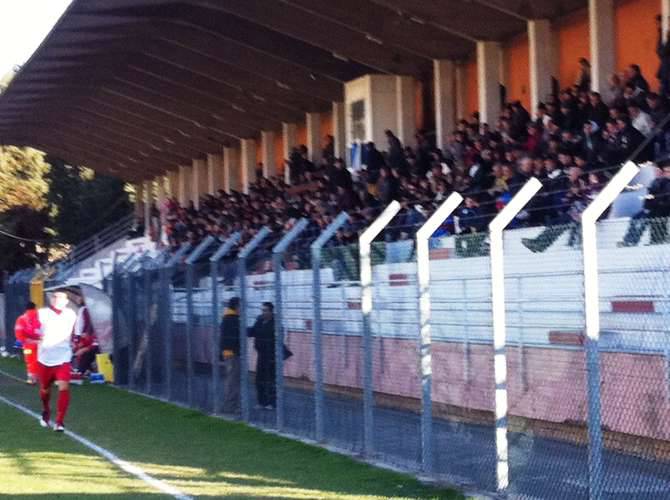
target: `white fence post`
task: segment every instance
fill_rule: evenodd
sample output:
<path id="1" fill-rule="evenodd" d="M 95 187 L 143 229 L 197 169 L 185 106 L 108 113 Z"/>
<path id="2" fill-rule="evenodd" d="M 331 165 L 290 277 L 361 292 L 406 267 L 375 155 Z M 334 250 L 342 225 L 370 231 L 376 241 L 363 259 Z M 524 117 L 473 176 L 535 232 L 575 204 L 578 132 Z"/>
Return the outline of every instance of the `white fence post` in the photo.
<path id="1" fill-rule="evenodd" d="M 507 434 L 507 414 L 508 410 L 507 393 L 506 325 L 504 277 L 503 230 L 526 205 L 542 186 L 541 182 L 535 178 L 531 178 L 494 219 L 489 226 L 490 236 L 491 293 L 492 309 L 494 356 L 495 396 L 496 442 L 497 465 L 496 472 L 498 491 L 503 491 L 507 489 L 509 482 L 508 445 Z"/>
<path id="2" fill-rule="evenodd" d="M 599 342 L 600 332 L 598 270 L 596 223 L 599 218 L 639 171 L 639 167 L 632 162 L 627 162 L 582 214 L 582 238 L 584 285 L 584 303 L 586 336 L 585 340 L 587 369 L 588 410 L 589 460 L 589 499 L 602 499 L 603 478 L 601 409 Z"/>
<path id="3" fill-rule="evenodd" d="M 430 266 L 429 239 L 443 222 L 453 213 L 463 200 L 461 195 L 454 192 L 448 198 L 421 227 L 416 233 L 417 253 L 417 273 L 419 293 L 420 345 L 420 366 L 422 393 L 421 439 L 422 451 L 422 466 L 425 473 L 431 473 L 433 468 L 432 431 L 432 373 L 431 330 L 430 321 L 431 317 L 430 286 Z"/>
<path id="4" fill-rule="evenodd" d="M 372 308 L 372 278 L 371 245 L 374 239 L 391 221 L 402 207 L 394 199 L 381 214 L 363 233 L 359 239 L 360 265 L 361 305 L 363 324 L 363 372 L 364 394 L 364 452 L 369 457 L 373 451 L 373 408 L 374 404 L 373 395 L 373 369 L 372 346 L 371 316 Z"/>

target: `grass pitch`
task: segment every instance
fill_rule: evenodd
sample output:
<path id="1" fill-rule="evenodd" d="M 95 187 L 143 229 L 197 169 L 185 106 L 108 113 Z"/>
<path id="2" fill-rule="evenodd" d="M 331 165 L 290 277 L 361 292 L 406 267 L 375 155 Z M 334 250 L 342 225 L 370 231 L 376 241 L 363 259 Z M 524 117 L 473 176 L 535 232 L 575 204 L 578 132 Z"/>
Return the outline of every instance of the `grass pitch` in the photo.
<path id="1" fill-rule="evenodd" d="M 85 385 L 72 388 L 72 401 L 66 424 L 69 429 L 103 447 L 155 477 L 178 488 L 184 493 L 198 498 L 281 499 L 459 499 L 463 497 L 453 491 L 428 487 L 408 476 L 378 469 L 316 447 L 259 431 L 240 423 L 229 422 L 105 386 Z M 0 498 L 83 498 L 171 498 L 123 471 L 67 437 L 41 429 L 35 420 L 0 402 Z M 0 374 L 0 395 L 39 412 L 40 406 L 36 388 L 27 386 Z M 24 371 L 17 360 L 0 360 L 0 370 L 22 376 Z"/>

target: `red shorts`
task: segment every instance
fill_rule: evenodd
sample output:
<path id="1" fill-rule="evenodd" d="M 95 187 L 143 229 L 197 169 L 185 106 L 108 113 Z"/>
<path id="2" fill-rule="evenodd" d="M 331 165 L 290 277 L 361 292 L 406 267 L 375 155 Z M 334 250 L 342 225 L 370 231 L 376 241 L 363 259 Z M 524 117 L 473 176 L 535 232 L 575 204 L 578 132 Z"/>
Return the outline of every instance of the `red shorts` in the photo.
<path id="1" fill-rule="evenodd" d="M 37 353 L 38 345 L 34 343 L 24 343 L 23 348 L 24 360 L 27 368 L 27 372 L 34 375 L 37 375 L 39 371 L 37 357 Z"/>
<path id="2" fill-rule="evenodd" d="M 50 386 L 55 381 L 62 381 L 69 382 L 71 379 L 71 366 L 69 362 L 54 366 L 48 366 L 38 363 L 40 384 L 45 387 Z"/>

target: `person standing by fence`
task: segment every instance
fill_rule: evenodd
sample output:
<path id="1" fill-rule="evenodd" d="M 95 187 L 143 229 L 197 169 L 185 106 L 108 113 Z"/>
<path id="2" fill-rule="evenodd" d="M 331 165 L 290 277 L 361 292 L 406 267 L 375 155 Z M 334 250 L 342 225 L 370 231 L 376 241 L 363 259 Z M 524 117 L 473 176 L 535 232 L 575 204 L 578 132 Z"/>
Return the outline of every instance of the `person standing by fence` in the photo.
<path id="1" fill-rule="evenodd" d="M 224 413 L 237 414 L 240 410 L 240 318 L 239 314 L 240 300 L 238 297 L 234 297 L 229 300 L 228 305 L 224 312 L 223 319 L 221 325 L 220 337 L 221 359 L 223 363 L 223 386 L 224 396 L 223 407 Z"/>
<path id="2" fill-rule="evenodd" d="M 249 329 L 249 337 L 254 337 L 254 344 L 257 354 L 256 374 L 257 408 L 274 409 L 276 404 L 276 395 L 275 374 L 276 370 L 275 351 L 275 332 L 274 309 L 273 304 L 265 301 L 262 305 L 262 313 L 258 317 L 253 327 Z"/>

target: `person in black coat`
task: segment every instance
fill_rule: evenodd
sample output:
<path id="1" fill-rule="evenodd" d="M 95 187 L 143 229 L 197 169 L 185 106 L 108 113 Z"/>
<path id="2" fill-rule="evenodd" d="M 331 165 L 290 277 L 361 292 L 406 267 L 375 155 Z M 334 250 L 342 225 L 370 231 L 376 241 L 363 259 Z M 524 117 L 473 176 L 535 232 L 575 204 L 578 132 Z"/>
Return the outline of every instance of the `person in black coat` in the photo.
<path id="1" fill-rule="evenodd" d="M 239 412 L 240 408 L 240 319 L 239 315 L 240 301 L 239 297 L 234 297 L 229 300 L 220 328 L 220 356 L 223 368 L 223 387 L 224 395 L 223 408 L 224 412 L 234 414 Z"/>
<path id="2" fill-rule="evenodd" d="M 371 184 L 376 184 L 379 177 L 379 173 L 382 167 L 385 166 L 385 161 L 381 152 L 377 150 L 373 142 L 368 142 L 364 148 L 362 161 L 366 165 L 366 169 L 368 173 L 368 182 Z"/>
<path id="3" fill-rule="evenodd" d="M 257 406 L 267 409 L 274 409 L 276 404 L 276 393 L 275 374 L 276 370 L 275 349 L 275 331 L 274 308 L 272 303 L 265 301 L 262 305 L 262 313 L 257 318 L 253 326 L 249 330 L 248 336 L 254 338 L 254 346 L 257 353 L 256 376 Z"/>

